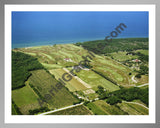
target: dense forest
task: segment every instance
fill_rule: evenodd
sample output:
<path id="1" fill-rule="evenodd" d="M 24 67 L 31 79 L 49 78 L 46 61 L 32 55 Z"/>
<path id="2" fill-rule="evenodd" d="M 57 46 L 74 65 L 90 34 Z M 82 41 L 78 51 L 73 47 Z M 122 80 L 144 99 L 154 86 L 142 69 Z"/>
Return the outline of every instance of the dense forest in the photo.
<path id="1" fill-rule="evenodd" d="M 103 87 L 99 87 L 99 90 L 95 92 L 99 94 L 99 98 L 102 99 L 106 99 L 107 103 L 111 104 L 112 105 L 117 103 L 121 103 L 123 99 L 124 100 L 127 101 L 132 101 L 138 99 L 140 100 L 148 106 L 148 99 L 149 101 L 148 97 L 149 99 L 148 95 L 149 91 L 148 88 L 143 89 L 136 87 L 126 88 L 122 88 L 119 90 L 112 92 L 108 92 L 104 91 L 104 88 Z"/>
<path id="2" fill-rule="evenodd" d="M 89 41 L 82 43 L 79 42 L 74 45 L 85 47 L 84 48 L 97 54 L 102 54 L 115 52 L 122 51 L 131 51 L 139 49 L 144 49 L 148 50 L 148 38 L 124 38 L 119 39 L 112 39 L 112 42 L 108 42 L 105 40 L 101 40 Z"/>
<path id="3" fill-rule="evenodd" d="M 25 84 L 25 82 L 31 74 L 29 71 L 39 69 L 43 69 L 43 66 L 38 62 L 37 58 L 35 58 L 29 55 L 25 54 L 21 52 L 16 52 L 12 51 L 12 90 L 15 89 L 17 89 L 23 87 Z"/>

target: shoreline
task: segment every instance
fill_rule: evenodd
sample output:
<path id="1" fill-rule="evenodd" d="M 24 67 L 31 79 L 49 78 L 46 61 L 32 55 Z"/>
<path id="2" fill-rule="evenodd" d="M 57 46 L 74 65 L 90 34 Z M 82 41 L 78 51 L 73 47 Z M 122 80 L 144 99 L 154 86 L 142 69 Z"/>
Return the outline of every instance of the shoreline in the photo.
<path id="1" fill-rule="evenodd" d="M 45 42 L 40 42 L 39 45 L 37 41 L 37 43 L 33 43 L 32 45 L 28 46 L 24 46 L 14 47 L 11 48 L 12 50 L 20 48 L 25 48 L 26 49 L 35 47 L 48 46 L 59 45 L 70 44 L 74 44 L 79 42 L 82 43 L 90 41 L 94 41 L 105 40 L 103 39 L 96 39 L 94 40 L 80 41 L 74 41 L 76 42 L 73 41 L 69 43 L 68 42 L 64 43 L 66 42 L 60 43 L 51 43 L 47 42 L 49 43 Z M 116 38 L 112 40 L 121 39 L 125 39 L 138 38 L 150 38 L 148 37 L 118 37 L 120 38 Z M 25 44 L 19 44 L 22 45 L 27 45 Z M 13 46 L 13 44 L 11 45 Z M 44 44 L 45 43 L 47 44 Z"/>

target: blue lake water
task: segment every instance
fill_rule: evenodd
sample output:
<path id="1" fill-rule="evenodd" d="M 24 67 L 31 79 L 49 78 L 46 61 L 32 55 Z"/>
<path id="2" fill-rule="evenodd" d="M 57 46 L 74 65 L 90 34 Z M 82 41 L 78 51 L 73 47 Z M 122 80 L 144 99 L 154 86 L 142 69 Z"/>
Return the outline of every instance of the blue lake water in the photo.
<path id="1" fill-rule="evenodd" d="M 81 42 L 93 40 L 98 40 L 103 39 L 107 36 L 113 31 L 115 31 L 115 28 L 121 23 L 123 23 L 128 27 L 123 29 L 125 30 L 120 32 L 116 38 L 139 37 L 148 37 L 148 12 L 12 12 L 12 48 L 29 47 L 33 46 L 58 44 L 71 43 Z"/>

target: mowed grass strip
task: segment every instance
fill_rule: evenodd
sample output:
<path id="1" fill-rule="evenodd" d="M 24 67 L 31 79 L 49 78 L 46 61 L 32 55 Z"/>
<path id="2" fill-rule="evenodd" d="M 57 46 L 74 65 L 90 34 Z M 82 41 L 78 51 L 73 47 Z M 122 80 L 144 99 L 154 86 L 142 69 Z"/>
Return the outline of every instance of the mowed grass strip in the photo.
<path id="1" fill-rule="evenodd" d="M 119 89 L 119 87 L 111 82 L 107 80 L 98 74 L 90 70 L 82 70 L 78 73 L 76 73 L 78 77 L 84 81 L 85 82 L 89 84 L 92 88 L 96 87 L 100 85 L 107 89 L 109 91 L 114 91 Z"/>
<path id="2" fill-rule="evenodd" d="M 104 111 L 109 115 L 126 115 L 129 114 L 125 112 L 114 105 L 110 105 L 106 103 L 106 102 L 102 100 L 97 100 L 99 101 L 95 101 L 94 104 L 96 105 Z"/>
<path id="3" fill-rule="evenodd" d="M 107 115 L 109 114 L 100 108 L 100 107 L 95 104 L 93 103 L 95 102 L 90 102 L 92 103 L 88 103 L 87 106 L 94 114 L 95 115 Z"/>
<path id="4" fill-rule="evenodd" d="M 51 64 L 41 63 L 45 68 L 49 70 L 52 69 L 62 68 L 62 66 L 55 64 Z"/>
<path id="5" fill-rule="evenodd" d="M 127 103 L 129 106 L 133 108 L 140 113 L 142 114 L 140 115 L 148 115 L 149 113 L 148 109 L 142 106 L 137 104 Z"/>
<path id="6" fill-rule="evenodd" d="M 66 82 L 65 81 L 66 85 L 65 85 L 71 92 L 76 91 L 83 90 L 87 89 L 84 85 L 73 77 L 72 78 L 70 81 Z M 56 79 L 59 80 L 57 79 L 62 78 L 62 75 L 67 72 L 62 69 L 52 69 L 54 70 L 49 70 L 51 74 L 55 75 Z"/>
<path id="7" fill-rule="evenodd" d="M 40 106 L 37 99 L 38 99 L 38 96 L 33 92 L 32 87 L 31 89 L 29 85 L 27 85 L 22 88 L 18 89 L 12 91 L 12 97 L 14 101 L 19 108 L 22 113 L 24 114 L 28 114 L 28 111 L 31 109 L 40 108 Z"/>
<path id="8" fill-rule="evenodd" d="M 108 76 L 113 76 L 110 78 L 113 78 L 117 80 L 118 81 L 123 81 L 123 77 L 121 76 L 122 75 L 112 69 L 108 67 L 97 67 L 96 70 L 101 72 L 105 72 L 109 74 Z"/>
<path id="9" fill-rule="evenodd" d="M 79 105 L 81 106 L 78 106 L 70 108 L 56 112 L 54 112 L 50 114 L 47 115 L 93 115 L 92 112 L 87 109 L 84 105 Z"/>
<path id="10" fill-rule="evenodd" d="M 30 84 L 32 84 L 40 93 L 44 98 L 46 95 L 50 95 L 50 97 L 52 97 L 47 99 L 47 103 L 49 104 L 49 108 L 52 109 L 59 108 L 71 105 L 74 103 L 72 102 L 76 102 L 79 100 L 75 98 L 63 85 L 61 89 L 57 89 L 56 84 L 59 82 L 48 73 L 44 70 L 38 70 L 36 71 L 31 71 L 32 75 L 29 79 Z M 49 92 L 51 91 L 54 95 L 53 95 Z M 56 89 L 52 89 L 53 86 Z"/>
<path id="11" fill-rule="evenodd" d="M 115 61 L 109 58 L 110 57 L 96 55 L 95 59 L 94 57 L 95 61 L 94 62 L 98 64 L 101 64 L 114 67 L 115 68 L 123 71 L 127 71 L 131 69 L 127 68 L 123 65 L 119 63 L 118 63 Z"/>
<path id="12" fill-rule="evenodd" d="M 124 111 L 128 113 L 130 115 L 148 115 L 148 109 L 147 109 L 144 107 L 136 104 L 126 103 L 118 103 L 117 105 Z"/>
<path id="13" fill-rule="evenodd" d="M 110 105 L 106 103 L 106 102 L 102 100 L 97 100 L 99 101 L 92 102 L 88 104 L 87 103 L 87 107 L 91 110 L 92 110 L 92 112 L 96 115 L 125 115 L 129 114 L 125 112 L 119 108 L 114 105 Z"/>

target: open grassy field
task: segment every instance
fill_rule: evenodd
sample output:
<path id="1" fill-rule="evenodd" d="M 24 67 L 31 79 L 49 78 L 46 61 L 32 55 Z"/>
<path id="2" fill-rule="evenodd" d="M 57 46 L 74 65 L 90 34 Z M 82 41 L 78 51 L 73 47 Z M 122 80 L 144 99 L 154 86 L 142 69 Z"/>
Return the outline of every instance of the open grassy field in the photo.
<path id="1" fill-rule="evenodd" d="M 137 58 L 139 56 L 135 55 L 134 56 L 132 55 L 125 55 L 128 53 L 126 51 L 122 52 L 124 51 L 117 51 L 119 52 L 108 53 L 108 55 L 112 57 L 114 59 L 120 61 L 132 60 Z"/>
<path id="2" fill-rule="evenodd" d="M 79 79 L 83 81 L 88 84 L 89 84 L 90 88 L 96 89 L 98 85 L 99 86 L 100 85 L 107 89 L 109 91 L 114 91 L 119 89 L 119 87 L 111 82 L 107 80 L 98 74 L 91 70 L 81 70 L 81 71 L 77 73 L 75 72 L 74 72 L 77 76 L 75 77 L 81 78 Z M 70 69 L 72 68 L 68 68 L 68 71 L 72 70 Z"/>
<path id="3" fill-rule="evenodd" d="M 140 100 L 133 100 L 132 102 L 138 103 L 143 105 L 147 107 L 147 105 Z M 148 86 L 143 86 L 146 87 Z M 143 88 L 142 86 L 141 88 Z"/>
<path id="4" fill-rule="evenodd" d="M 79 78 L 83 80 L 83 81 L 87 83 L 93 88 L 94 88 L 100 85 L 107 89 L 109 91 L 114 91 L 119 89 L 120 88 L 116 85 L 105 79 L 101 76 L 94 72 L 90 70 L 82 70 L 78 73 L 76 73 Z"/>
<path id="5" fill-rule="evenodd" d="M 30 87 L 31 86 L 27 85 L 22 88 L 18 89 L 12 91 L 12 97 L 14 101 L 19 108 L 22 113 L 24 114 L 28 114 L 28 111 L 31 109 L 40 108 L 40 106 L 37 99 L 38 99 L 38 97 Z"/>
<path id="6" fill-rule="evenodd" d="M 72 93 L 73 91 L 86 90 L 87 88 L 85 86 L 76 79 L 73 77 L 72 78 L 69 82 L 64 82 L 67 84 L 65 85 Z M 54 74 L 56 79 L 59 80 L 57 79 L 61 78 L 64 73 L 65 73 L 67 72 L 62 69 L 51 69 L 53 70 L 49 70 L 51 74 Z"/>
<path id="7" fill-rule="evenodd" d="M 119 89 L 119 87 L 109 81 L 105 79 L 99 75 L 90 70 L 90 71 L 85 70 L 81 70 L 78 74 L 77 72 L 77 76 L 82 80 L 87 83 L 93 88 L 95 89 L 95 86 L 96 88 L 99 84 L 100 85 L 104 86 L 107 90 L 111 91 L 115 91 L 115 90 Z M 85 86 L 74 77 L 73 77 L 71 81 L 67 82 L 66 83 L 66 87 L 69 88 L 70 91 L 74 91 L 85 90 L 87 89 L 86 86 Z M 56 79 L 61 78 L 64 72 L 65 73 L 67 72 L 62 69 L 53 69 L 49 71 L 51 72 L 51 73 L 55 75 Z M 71 68 L 67 68 L 70 70 L 71 70 Z"/>
<path id="8" fill-rule="evenodd" d="M 136 52 L 140 52 L 140 53 L 145 55 L 149 55 L 149 51 L 147 50 L 136 50 Z"/>
<path id="9" fill-rule="evenodd" d="M 105 111 L 100 108 L 92 102 L 88 104 L 87 103 L 87 107 L 95 114 L 93 115 L 108 115 Z"/>
<path id="10" fill-rule="evenodd" d="M 107 104 L 106 102 L 102 100 L 97 100 L 99 101 L 92 102 L 88 104 L 87 105 L 88 108 L 96 115 L 126 115 L 129 114 L 125 112 L 117 107 L 116 106 Z"/>
<path id="11" fill-rule="evenodd" d="M 122 110 L 126 112 L 130 115 L 148 115 L 149 112 L 148 109 L 140 105 L 131 103 L 125 103 L 127 102 L 123 103 L 118 103 L 118 105 Z"/>
<path id="12" fill-rule="evenodd" d="M 110 105 L 106 103 L 106 102 L 102 100 L 97 100 L 99 101 L 92 102 L 88 104 L 87 105 L 88 108 L 96 115 L 148 115 L 148 110 L 144 104 L 140 101 L 128 102 L 119 103 L 116 105 Z"/>
<path id="13" fill-rule="evenodd" d="M 42 63 L 43 66 L 49 70 L 52 69 L 58 69 L 63 67 L 61 66 L 56 64 L 52 64 Z"/>
<path id="14" fill-rule="evenodd" d="M 56 112 L 49 114 L 47 115 L 92 115 L 92 112 L 87 109 L 84 105 L 79 105 L 81 106 L 75 106 L 77 107 L 70 108 Z"/>
<path id="15" fill-rule="evenodd" d="M 49 105 L 48 107 L 51 109 L 64 107 L 67 106 L 71 105 L 74 103 L 72 102 L 77 102 L 78 100 L 63 86 L 61 86 L 61 89 L 58 89 L 57 85 L 56 87 L 57 82 L 58 81 L 54 78 L 48 73 L 44 70 L 39 70 L 35 71 L 31 71 L 32 75 L 29 79 L 30 84 L 34 86 L 39 92 L 42 96 L 43 97 L 47 97 L 47 95 L 51 95 L 49 96 L 48 97 L 47 102 Z M 52 93 L 49 92 L 51 91 Z"/>

